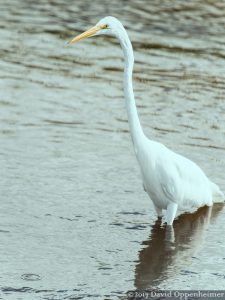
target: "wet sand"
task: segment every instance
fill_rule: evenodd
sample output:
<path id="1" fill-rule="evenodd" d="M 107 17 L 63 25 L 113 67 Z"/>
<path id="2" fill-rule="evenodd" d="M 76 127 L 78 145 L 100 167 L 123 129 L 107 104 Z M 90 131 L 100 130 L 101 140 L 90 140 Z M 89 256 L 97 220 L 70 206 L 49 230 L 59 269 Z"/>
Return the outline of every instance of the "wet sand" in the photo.
<path id="1" fill-rule="evenodd" d="M 102 16 L 113 15 L 119 18 L 127 29 L 133 44 L 135 55 L 134 86 L 139 116 L 146 135 L 197 162 L 211 179 L 225 191 L 224 161 L 225 151 L 225 113 L 224 95 L 225 81 L 224 4 L 211 1 L 131 1 L 68 1 L 35 1 L 0 3 L 0 125 L 0 163 L 1 169 L 0 192 L 1 198 L 0 221 L 0 299 L 117 299 L 123 297 L 127 291 L 138 288 L 187 289 L 224 289 L 225 276 L 224 209 L 217 205 L 211 210 L 204 208 L 193 215 L 181 216 L 174 225 L 174 238 L 157 222 L 152 203 L 143 189 L 129 133 L 122 88 L 122 78 L 123 62 L 121 50 L 115 38 L 97 37 L 70 47 L 63 46 L 67 40 L 97 22 Z"/>

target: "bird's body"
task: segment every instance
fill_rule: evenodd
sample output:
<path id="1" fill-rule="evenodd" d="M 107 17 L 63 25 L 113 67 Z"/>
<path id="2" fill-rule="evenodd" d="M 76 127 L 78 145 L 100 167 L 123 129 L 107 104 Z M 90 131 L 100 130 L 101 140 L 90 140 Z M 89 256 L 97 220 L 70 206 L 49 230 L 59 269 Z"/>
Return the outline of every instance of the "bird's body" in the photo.
<path id="1" fill-rule="evenodd" d="M 144 134 L 139 120 L 134 97 L 132 83 L 132 76 L 134 59 L 132 46 L 126 31 L 121 23 L 115 17 L 107 17 L 99 21 L 96 26 L 71 40 L 69 43 L 73 43 L 90 36 L 102 34 L 112 35 L 117 37 L 123 50 L 125 60 L 124 77 L 124 93 L 126 101 L 126 105 L 130 130 L 136 156 L 140 166 L 144 188 L 153 202 L 158 216 L 162 217 L 162 210 L 166 210 L 166 223 L 171 226 L 178 210 L 183 210 L 188 211 L 194 208 L 198 208 L 205 205 L 210 206 L 215 202 L 223 202 L 225 198 L 218 186 L 210 181 L 200 167 L 190 160 L 170 150 L 162 144 L 149 139 Z"/>
<path id="2" fill-rule="evenodd" d="M 146 146 L 144 151 L 137 154 L 137 158 L 140 164 L 144 188 L 152 200 L 159 215 L 162 213 L 161 209 L 167 209 L 167 207 L 171 202 L 177 204 L 180 211 L 191 210 L 191 208 L 198 208 L 205 205 L 210 206 L 213 204 L 213 194 L 219 193 L 218 187 L 209 180 L 200 167 L 190 160 L 170 150 L 162 144 L 146 139 Z"/>

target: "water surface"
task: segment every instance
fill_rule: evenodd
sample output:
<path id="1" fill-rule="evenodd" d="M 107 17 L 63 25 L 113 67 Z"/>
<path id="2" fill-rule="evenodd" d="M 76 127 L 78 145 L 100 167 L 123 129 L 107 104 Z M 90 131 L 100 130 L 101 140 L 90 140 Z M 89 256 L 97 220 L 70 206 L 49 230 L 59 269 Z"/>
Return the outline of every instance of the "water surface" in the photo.
<path id="1" fill-rule="evenodd" d="M 0 125 L 0 164 L 1 168 L 0 191 L 1 198 L 0 219 L 0 299 L 117 299 L 124 296 L 127 291 L 137 288 L 196 289 L 223 289 L 225 280 L 224 209 L 218 205 L 211 210 L 205 208 L 193 215 L 187 215 L 178 219 L 174 226 L 174 235 L 157 222 L 152 204 L 142 187 L 139 171 L 134 155 L 129 133 L 122 89 L 122 74 L 123 66 L 122 53 L 117 41 L 113 38 L 97 37 L 69 47 L 64 46 L 65 41 L 94 24 L 103 16 L 112 15 L 118 17 L 124 24 L 133 43 L 135 55 L 134 86 L 139 115 L 146 135 L 189 157 L 199 164 L 211 179 L 225 191 L 224 169 L 225 142 L 225 114 L 224 95 L 225 81 L 224 4 L 212 1 L 117 1 L 43 1 L 20 1 L 0 2 Z"/>

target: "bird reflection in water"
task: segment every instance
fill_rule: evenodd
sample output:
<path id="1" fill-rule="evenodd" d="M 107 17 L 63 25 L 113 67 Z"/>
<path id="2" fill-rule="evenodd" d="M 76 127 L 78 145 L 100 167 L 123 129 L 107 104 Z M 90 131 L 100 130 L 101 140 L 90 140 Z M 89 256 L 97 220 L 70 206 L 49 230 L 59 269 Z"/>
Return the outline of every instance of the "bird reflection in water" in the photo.
<path id="1" fill-rule="evenodd" d="M 190 264 L 193 256 L 195 255 L 202 243 L 204 238 L 204 233 L 210 223 L 216 218 L 223 207 L 223 204 L 215 204 L 211 207 L 203 207 L 194 213 L 192 214 L 182 214 L 174 223 L 173 228 L 162 224 L 161 220 L 157 220 L 152 227 L 149 239 L 142 244 L 146 247 L 139 252 L 139 262 L 136 267 L 135 274 L 135 287 L 142 290 L 147 289 L 156 289 L 159 285 L 161 283 L 173 274 L 173 276 Z"/>

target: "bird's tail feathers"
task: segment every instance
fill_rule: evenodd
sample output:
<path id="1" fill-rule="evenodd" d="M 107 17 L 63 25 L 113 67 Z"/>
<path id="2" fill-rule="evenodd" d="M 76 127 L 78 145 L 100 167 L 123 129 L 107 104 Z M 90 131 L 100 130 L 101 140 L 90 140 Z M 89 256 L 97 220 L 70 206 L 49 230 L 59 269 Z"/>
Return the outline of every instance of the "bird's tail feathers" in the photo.
<path id="1" fill-rule="evenodd" d="M 220 203 L 225 202 L 225 196 L 224 194 L 216 184 L 212 182 L 210 182 L 211 188 L 212 188 L 213 198 L 213 202 L 216 203 Z"/>

